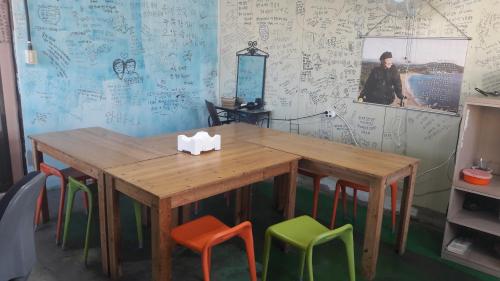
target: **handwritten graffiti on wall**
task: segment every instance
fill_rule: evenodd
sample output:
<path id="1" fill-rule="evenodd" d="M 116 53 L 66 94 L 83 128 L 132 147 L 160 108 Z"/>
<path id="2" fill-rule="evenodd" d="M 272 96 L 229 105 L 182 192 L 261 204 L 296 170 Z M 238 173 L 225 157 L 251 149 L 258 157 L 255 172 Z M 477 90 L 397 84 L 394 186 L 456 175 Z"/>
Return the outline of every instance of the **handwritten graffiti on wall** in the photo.
<path id="1" fill-rule="evenodd" d="M 12 2 L 14 26 L 16 58 L 19 74 L 21 103 L 23 110 L 24 136 L 35 133 L 89 126 L 102 126 L 131 135 L 139 136 L 203 126 L 206 121 L 206 112 L 202 100 L 215 98 L 217 87 L 217 21 L 217 0 L 168 1 L 148 0 L 104 0 L 68 2 L 51 0 L 29 1 L 29 6 L 33 44 L 39 56 L 39 64 L 27 66 L 24 61 L 26 34 L 23 1 Z"/>

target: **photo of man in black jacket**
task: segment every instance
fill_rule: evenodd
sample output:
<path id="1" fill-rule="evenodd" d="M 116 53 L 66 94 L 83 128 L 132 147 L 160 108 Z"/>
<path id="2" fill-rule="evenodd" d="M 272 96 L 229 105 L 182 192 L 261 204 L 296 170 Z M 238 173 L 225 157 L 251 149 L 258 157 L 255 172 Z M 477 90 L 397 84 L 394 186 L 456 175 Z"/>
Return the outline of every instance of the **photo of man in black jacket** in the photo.
<path id="1" fill-rule="evenodd" d="M 392 53 L 387 51 L 380 56 L 380 65 L 372 69 L 369 76 L 359 97 L 359 101 L 388 105 L 392 104 L 397 96 L 401 101 L 399 105 L 403 106 L 402 102 L 404 98 L 402 91 L 402 86 L 400 74 L 397 68 L 392 62 Z"/>

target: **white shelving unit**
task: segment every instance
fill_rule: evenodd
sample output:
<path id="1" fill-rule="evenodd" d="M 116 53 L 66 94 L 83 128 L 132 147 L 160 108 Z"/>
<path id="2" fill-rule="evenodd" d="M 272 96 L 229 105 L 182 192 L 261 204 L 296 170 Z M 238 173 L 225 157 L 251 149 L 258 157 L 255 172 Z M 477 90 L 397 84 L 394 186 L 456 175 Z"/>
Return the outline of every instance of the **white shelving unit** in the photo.
<path id="1" fill-rule="evenodd" d="M 460 130 L 460 135 L 457 150 L 457 159 L 454 172 L 453 185 L 449 203 L 448 213 L 442 249 L 442 257 L 444 258 L 495 276 L 500 277 L 500 257 L 493 251 L 493 241 L 500 241 L 500 219 L 498 213 L 486 211 L 471 211 L 463 209 L 463 203 L 468 192 L 489 198 L 494 198 L 500 206 L 500 98 L 488 98 L 470 97 L 465 102 L 463 112 L 463 118 Z M 480 158 L 486 159 L 489 167 L 493 169 L 494 176 L 489 186 L 480 186 L 469 184 L 462 180 L 461 171 L 465 168 L 469 168 Z M 457 237 L 472 237 L 472 245 L 464 255 L 455 254 L 446 249 L 450 242 Z"/>

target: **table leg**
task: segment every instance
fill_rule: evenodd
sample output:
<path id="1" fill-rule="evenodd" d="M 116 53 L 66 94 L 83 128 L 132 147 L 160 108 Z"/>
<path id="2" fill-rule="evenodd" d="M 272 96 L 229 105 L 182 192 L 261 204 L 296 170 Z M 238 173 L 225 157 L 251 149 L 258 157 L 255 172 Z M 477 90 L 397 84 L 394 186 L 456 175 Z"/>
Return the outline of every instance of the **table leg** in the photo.
<path id="1" fill-rule="evenodd" d="M 40 169 L 40 163 L 43 162 L 43 153 L 39 152 L 37 148 L 37 142 L 34 140 L 32 140 L 32 154 L 33 166 L 36 171 L 39 171 Z"/>
<path id="2" fill-rule="evenodd" d="M 416 176 L 416 172 L 418 167 L 416 163 L 412 168 L 411 174 L 404 179 L 404 189 L 401 201 L 400 216 L 400 220 L 397 240 L 396 249 L 400 255 L 404 254 L 406 247 L 406 243 L 409 226 L 411 214 L 411 210 L 414 192 Z"/>
<path id="3" fill-rule="evenodd" d="M 102 269 L 104 274 L 109 275 L 108 254 L 107 219 L 106 212 L 107 214 L 106 205 L 106 188 L 104 174 L 103 172 L 100 172 L 97 180 L 98 188 L 98 204 L 99 216 L 100 236 L 101 258 Z"/>
<path id="4" fill-rule="evenodd" d="M 284 175 L 277 176 L 274 178 L 273 195 L 274 208 L 279 212 L 280 212 L 284 211 L 285 207 L 286 199 L 286 187 L 288 183 L 287 180 L 287 176 L 286 174 Z"/>
<path id="5" fill-rule="evenodd" d="M 34 140 L 32 140 L 32 150 L 33 166 L 36 171 L 40 171 L 40 165 L 43 161 L 43 153 L 37 150 L 37 142 Z M 50 218 L 48 205 L 47 192 L 43 192 L 42 195 L 42 210 L 41 208 L 42 222 L 44 223 L 48 222 Z"/>
<path id="6" fill-rule="evenodd" d="M 372 182 L 370 185 L 369 199 L 366 222 L 364 242 L 363 244 L 362 265 L 362 275 L 368 280 L 373 280 L 375 276 L 378 256 L 382 223 L 385 189 L 385 179 L 380 179 Z"/>
<path id="7" fill-rule="evenodd" d="M 295 203 L 296 185 L 297 172 L 296 169 L 298 165 L 291 164 L 291 169 L 288 174 L 281 175 L 274 178 L 274 190 L 273 194 L 274 198 L 274 203 L 275 207 L 279 212 L 283 212 L 283 216 L 286 218 L 292 218 L 294 214 Z M 293 172 L 293 166 L 295 166 L 295 172 Z"/>
<path id="8" fill-rule="evenodd" d="M 236 190 L 235 209 L 235 224 L 238 224 L 251 218 L 251 201 L 252 203 L 251 195 L 252 197 L 251 190 L 251 186 L 245 186 Z"/>
<path id="9" fill-rule="evenodd" d="M 252 217 L 252 204 L 253 198 L 252 191 L 253 186 L 251 185 L 244 187 L 244 198 L 245 208 L 244 219 L 250 221 Z"/>
<path id="10" fill-rule="evenodd" d="M 283 216 L 285 220 L 293 218 L 295 214 L 296 191 L 297 179 L 297 175 L 298 161 L 293 161 L 290 165 L 290 169 L 288 173 L 283 175 L 275 176 L 274 181 L 274 186 L 275 204 L 278 204 L 279 211 L 283 211 Z M 288 252 L 290 248 L 290 245 L 285 243 L 279 243 L 279 247 L 285 252 Z"/>
<path id="11" fill-rule="evenodd" d="M 181 219 L 179 223 L 179 224 L 183 224 L 189 222 L 191 219 L 191 208 L 192 204 L 187 204 L 181 207 L 180 207 L 182 211 L 181 212 Z"/>
<path id="12" fill-rule="evenodd" d="M 270 128 L 270 113 L 268 113 L 267 116 L 267 128 Z"/>
<path id="13" fill-rule="evenodd" d="M 238 188 L 237 190 L 236 188 L 235 200 L 234 219 L 235 226 L 242 222 L 242 188 Z"/>
<path id="14" fill-rule="evenodd" d="M 104 175 L 104 179 L 106 187 L 106 198 L 108 233 L 109 264 L 109 268 L 110 274 L 112 280 L 117 280 L 120 275 L 119 253 L 120 243 L 120 225 L 119 202 L 119 193 L 115 190 L 114 181 L 112 177 L 108 175 Z"/>
<path id="15" fill-rule="evenodd" d="M 160 199 L 156 202 L 155 202 L 151 208 L 151 219 L 152 267 L 153 272 L 152 277 L 153 281 L 171 281 L 171 259 L 172 245 L 170 233 L 171 229 L 171 202 L 169 197 L 165 199 Z"/>
<path id="16" fill-rule="evenodd" d="M 150 211 L 148 207 L 144 205 L 141 205 L 141 217 L 142 225 L 145 227 L 150 225 Z"/>
<path id="17" fill-rule="evenodd" d="M 184 208 L 180 206 L 180 207 L 175 208 L 171 209 L 170 226 L 172 229 L 180 225 L 181 224 L 185 223 L 183 220 L 183 216 Z"/>
<path id="18" fill-rule="evenodd" d="M 286 202 L 284 208 L 284 215 L 285 219 L 290 219 L 294 217 L 295 213 L 296 194 L 297 178 L 298 161 L 293 161 L 290 165 L 290 170 L 285 179 L 286 185 Z"/>

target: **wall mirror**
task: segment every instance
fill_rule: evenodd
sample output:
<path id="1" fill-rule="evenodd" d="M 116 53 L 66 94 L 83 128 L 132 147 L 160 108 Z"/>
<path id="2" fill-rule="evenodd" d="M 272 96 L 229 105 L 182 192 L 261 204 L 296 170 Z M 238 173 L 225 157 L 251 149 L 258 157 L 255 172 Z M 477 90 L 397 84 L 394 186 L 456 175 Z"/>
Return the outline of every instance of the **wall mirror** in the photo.
<path id="1" fill-rule="evenodd" d="M 266 61 L 269 55 L 269 54 L 257 48 L 257 42 L 252 41 L 248 43 L 249 47 L 236 53 L 238 60 L 237 75 L 236 98 L 243 103 L 253 102 L 259 97 L 264 103 L 265 76 L 266 74 Z"/>

